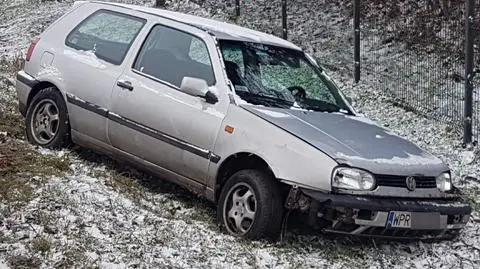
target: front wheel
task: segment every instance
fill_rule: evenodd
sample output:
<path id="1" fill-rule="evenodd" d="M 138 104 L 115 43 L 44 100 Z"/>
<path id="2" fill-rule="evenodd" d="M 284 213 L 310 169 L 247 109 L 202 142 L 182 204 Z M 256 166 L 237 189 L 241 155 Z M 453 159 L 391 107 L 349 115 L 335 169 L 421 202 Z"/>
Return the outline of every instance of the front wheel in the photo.
<path id="1" fill-rule="evenodd" d="M 230 234 L 241 237 L 246 237 L 252 239 L 267 238 L 272 239 L 276 239 L 280 232 L 284 209 L 281 196 L 279 185 L 272 177 L 263 172 L 255 170 L 241 170 L 229 178 L 222 190 L 219 198 L 217 210 L 217 216 L 220 226 Z"/>

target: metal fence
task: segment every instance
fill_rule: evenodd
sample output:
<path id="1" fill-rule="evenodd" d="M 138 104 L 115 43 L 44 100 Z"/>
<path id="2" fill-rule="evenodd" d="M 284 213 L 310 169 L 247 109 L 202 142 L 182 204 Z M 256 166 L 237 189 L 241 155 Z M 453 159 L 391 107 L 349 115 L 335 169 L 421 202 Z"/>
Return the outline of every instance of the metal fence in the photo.
<path id="1" fill-rule="evenodd" d="M 346 33 L 345 38 L 350 40 L 334 45 L 324 38 L 320 46 L 325 47 L 341 46 L 354 47 L 351 60 L 353 60 L 353 75 L 356 82 L 372 84 L 390 98 L 396 104 L 413 111 L 449 123 L 450 130 L 463 135 L 464 145 L 477 145 L 480 138 L 480 0 L 350 0 L 352 22 L 354 26 L 350 35 Z M 274 32 L 297 43 L 301 41 L 298 35 L 288 35 L 289 31 L 296 32 L 295 25 L 286 19 L 299 3 L 292 0 L 276 0 L 271 2 L 274 11 L 281 13 L 275 24 L 281 26 L 281 32 Z M 234 17 L 241 16 L 242 5 L 248 4 L 262 9 L 260 3 L 244 0 L 234 0 Z M 311 6 L 317 8 L 323 5 L 312 1 Z M 349 0 L 338 0 L 337 4 L 348 2 Z M 310 27 L 318 27 L 318 23 L 313 23 Z M 313 45 L 319 43 L 309 38 Z M 323 1 L 324 5 L 328 5 L 328 1 Z"/>
<path id="2" fill-rule="evenodd" d="M 472 93 L 472 134 L 474 142 L 476 142 L 477 146 L 480 139 L 480 76 L 479 72 L 480 68 L 480 1 L 476 0 L 474 1 L 470 0 L 474 6 L 470 8 L 474 10 L 473 12 L 473 25 L 472 36 L 473 62 L 474 74 L 471 79 Z"/>
<path id="3" fill-rule="evenodd" d="M 400 0 L 394 1 L 372 0 L 354 0 L 356 9 L 354 14 L 357 32 L 360 36 L 355 47 L 356 74 L 361 72 L 360 82 L 374 83 L 378 89 L 382 91 L 398 104 L 415 111 L 450 123 L 452 131 L 463 132 L 464 144 L 477 143 L 480 131 L 480 111 L 479 94 L 480 78 L 473 76 L 472 67 L 480 68 L 480 32 L 478 26 L 480 7 L 480 0 Z"/>

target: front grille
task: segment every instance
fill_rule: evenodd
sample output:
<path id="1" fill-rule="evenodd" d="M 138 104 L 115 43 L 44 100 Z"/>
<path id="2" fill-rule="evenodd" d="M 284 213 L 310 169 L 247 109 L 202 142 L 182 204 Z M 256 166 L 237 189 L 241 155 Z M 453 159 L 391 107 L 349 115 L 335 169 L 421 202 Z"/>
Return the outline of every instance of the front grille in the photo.
<path id="1" fill-rule="evenodd" d="M 392 187 L 396 187 L 407 188 L 406 181 L 407 176 L 402 176 L 382 175 L 376 175 L 376 180 L 378 185 L 381 186 Z M 434 177 L 414 176 L 416 183 L 416 188 L 436 188 L 436 178 Z"/>

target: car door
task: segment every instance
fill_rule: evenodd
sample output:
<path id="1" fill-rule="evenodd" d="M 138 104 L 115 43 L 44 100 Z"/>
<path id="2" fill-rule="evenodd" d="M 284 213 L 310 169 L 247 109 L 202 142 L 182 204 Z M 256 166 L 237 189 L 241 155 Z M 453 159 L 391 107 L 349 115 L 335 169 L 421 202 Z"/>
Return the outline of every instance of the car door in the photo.
<path id="1" fill-rule="evenodd" d="M 62 67 L 61 72 L 67 86 L 67 103 L 71 128 L 74 131 L 108 144 L 107 128 L 107 109 L 110 103 L 111 92 L 124 67 L 123 61 L 131 45 L 144 25 L 146 20 L 122 13 L 109 10 L 100 9 L 94 6 L 98 10 L 85 10 L 90 14 L 85 18 L 67 35 L 63 51 L 59 51 L 55 60 L 57 66 Z"/>
<path id="2" fill-rule="evenodd" d="M 220 61 L 213 38 L 200 29 L 182 24 L 161 19 L 159 24 L 154 25 L 140 48 L 136 57 L 131 60 L 132 67 L 125 69 L 112 93 L 111 118 L 108 124 L 108 135 L 113 146 L 182 176 L 200 183 L 205 183 L 209 163 L 220 161 L 213 151 L 216 137 L 228 107 L 229 100 L 225 90 L 226 85 L 222 77 L 221 66 L 211 64 Z M 219 101 L 214 104 L 207 103 L 205 99 L 185 93 L 180 90 L 182 79 L 187 76 L 203 79 L 208 83 L 210 91 L 217 93 Z"/>

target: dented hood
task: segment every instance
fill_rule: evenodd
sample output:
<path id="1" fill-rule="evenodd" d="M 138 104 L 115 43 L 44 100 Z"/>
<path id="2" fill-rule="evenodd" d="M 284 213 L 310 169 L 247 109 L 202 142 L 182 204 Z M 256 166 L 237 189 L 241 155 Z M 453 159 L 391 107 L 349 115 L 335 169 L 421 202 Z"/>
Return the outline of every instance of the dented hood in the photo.
<path id="1" fill-rule="evenodd" d="M 345 164 L 364 169 L 376 174 L 389 175 L 412 175 L 437 176 L 441 173 L 447 171 L 448 167 L 440 160 L 426 152 L 411 142 L 396 135 L 386 129 L 379 126 L 367 118 L 336 113 L 328 113 L 298 110 L 242 105 L 243 108 L 301 139 L 327 154 L 341 164 Z"/>

